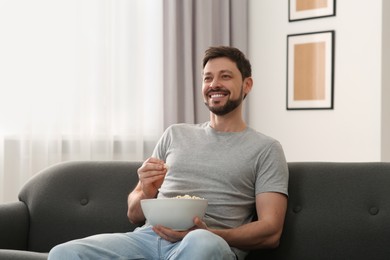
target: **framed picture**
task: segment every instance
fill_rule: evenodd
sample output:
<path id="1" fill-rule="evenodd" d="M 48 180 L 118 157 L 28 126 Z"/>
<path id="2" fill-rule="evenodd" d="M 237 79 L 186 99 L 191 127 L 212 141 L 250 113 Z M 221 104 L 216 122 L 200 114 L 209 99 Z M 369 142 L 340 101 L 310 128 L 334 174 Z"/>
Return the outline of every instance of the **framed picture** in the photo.
<path id="1" fill-rule="evenodd" d="M 334 16 L 336 15 L 336 0 L 289 0 L 289 20 L 290 22 L 302 20 Z"/>
<path id="2" fill-rule="evenodd" d="M 335 31 L 324 31 L 320 32 L 316 32 L 300 34 L 287 35 L 287 105 L 286 103 L 287 110 L 312 109 L 333 109 L 334 75 L 334 53 Z"/>

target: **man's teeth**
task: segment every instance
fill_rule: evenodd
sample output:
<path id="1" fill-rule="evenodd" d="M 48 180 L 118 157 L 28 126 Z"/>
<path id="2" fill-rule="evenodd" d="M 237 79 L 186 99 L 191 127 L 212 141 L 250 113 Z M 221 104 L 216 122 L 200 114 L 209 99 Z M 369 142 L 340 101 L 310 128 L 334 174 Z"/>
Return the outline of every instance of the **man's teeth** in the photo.
<path id="1" fill-rule="evenodd" d="M 212 93 L 211 98 L 215 98 L 224 97 L 224 95 L 222 94 L 213 94 Z"/>

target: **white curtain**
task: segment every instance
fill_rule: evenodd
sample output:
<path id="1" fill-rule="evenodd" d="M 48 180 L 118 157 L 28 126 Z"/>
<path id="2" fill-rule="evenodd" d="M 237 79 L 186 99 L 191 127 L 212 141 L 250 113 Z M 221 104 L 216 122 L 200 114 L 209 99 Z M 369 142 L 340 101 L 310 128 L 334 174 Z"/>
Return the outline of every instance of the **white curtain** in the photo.
<path id="1" fill-rule="evenodd" d="M 163 130 L 163 90 L 162 59 L 163 55 L 162 22 L 162 1 L 146 0 L 0 0 L 0 202 L 15 201 L 20 188 L 30 177 L 46 167 L 62 161 L 73 160 L 141 160 L 150 154 L 153 147 Z"/>

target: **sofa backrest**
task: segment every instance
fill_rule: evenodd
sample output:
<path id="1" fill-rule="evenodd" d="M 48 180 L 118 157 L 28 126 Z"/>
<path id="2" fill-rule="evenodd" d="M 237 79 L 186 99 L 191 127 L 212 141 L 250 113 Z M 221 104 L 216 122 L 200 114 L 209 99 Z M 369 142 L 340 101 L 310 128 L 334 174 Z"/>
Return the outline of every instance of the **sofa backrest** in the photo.
<path id="1" fill-rule="evenodd" d="M 390 238 L 390 163 L 342 163 L 320 162 L 297 162 L 289 164 L 289 200 L 284 229 L 279 248 L 271 250 L 259 250 L 251 252 L 247 259 L 388 259 L 390 252 L 389 242 Z M 55 245 L 73 239 L 106 232 L 124 232 L 133 230 L 136 226 L 129 223 L 126 215 L 127 207 L 127 196 L 137 183 L 137 169 L 141 166 L 141 162 L 74 162 L 62 163 L 51 167 L 36 175 L 23 187 L 18 198 L 27 205 L 30 215 L 30 234 L 28 240 L 28 250 L 42 252 L 47 252 Z"/>
<path id="2" fill-rule="evenodd" d="M 27 243 L 29 251 L 47 252 L 54 246 L 62 242 L 95 234 L 109 232 L 126 232 L 132 230 L 137 226 L 131 224 L 127 218 L 127 195 L 135 186 L 138 180 L 137 171 L 142 162 L 116 162 L 68 162 L 55 165 L 34 176 L 20 191 L 19 200 L 25 202 L 29 210 L 30 217 L 29 235 Z"/>
<path id="3" fill-rule="evenodd" d="M 389 259 L 390 253 L 390 163 L 363 163 L 298 162 L 289 164 L 290 179 L 289 184 L 289 201 L 284 230 L 280 246 L 274 250 L 257 251 L 252 253 L 249 259 L 347 259 Z"/>

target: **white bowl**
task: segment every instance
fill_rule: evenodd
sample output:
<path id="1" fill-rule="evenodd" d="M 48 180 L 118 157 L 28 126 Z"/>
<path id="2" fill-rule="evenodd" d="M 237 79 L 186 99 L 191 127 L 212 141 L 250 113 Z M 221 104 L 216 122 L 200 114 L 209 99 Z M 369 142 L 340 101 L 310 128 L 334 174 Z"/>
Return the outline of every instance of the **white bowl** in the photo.
<path id="1" fill-rule="evenodd" d="M 161 225 L 170 228 L 174 230 L 186 230 L 194 226 L 193 219 L 197 216 L 201 218 L 204 216 L 208 203 L 207 199 L 198 199 L 176 198 L 163 198 L 159 199 L 147 199 L 141 200 L 141 206 L 144 214 L 148 222 L 152 225 Z"/>

